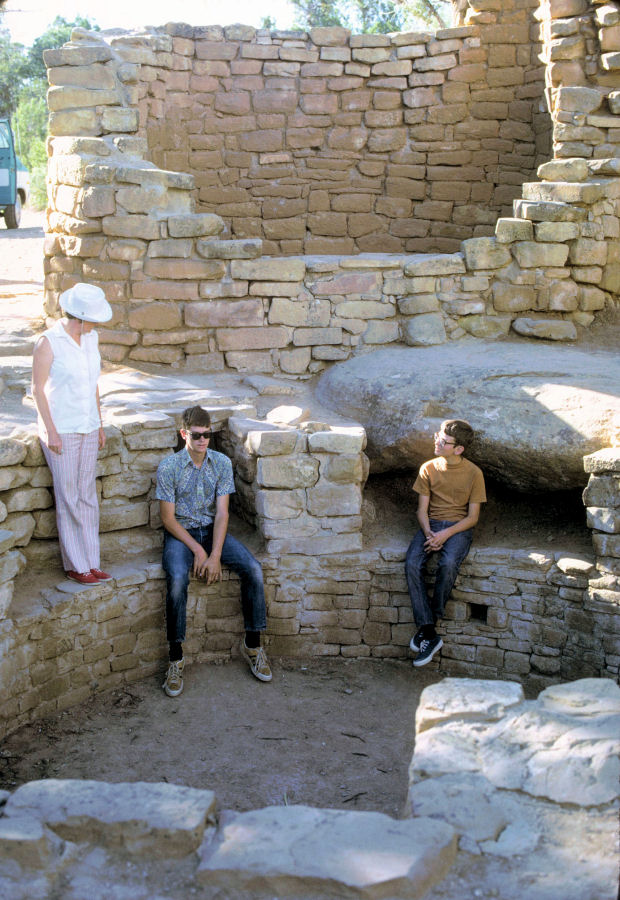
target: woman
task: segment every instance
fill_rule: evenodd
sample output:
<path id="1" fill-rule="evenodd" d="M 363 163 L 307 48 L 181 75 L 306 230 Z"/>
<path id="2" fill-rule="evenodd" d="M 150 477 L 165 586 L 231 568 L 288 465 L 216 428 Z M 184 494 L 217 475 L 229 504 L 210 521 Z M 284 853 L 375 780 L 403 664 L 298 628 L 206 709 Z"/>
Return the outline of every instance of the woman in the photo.
<path id="1" fill-rule="evenodd" d="M 97 383 L 101 361 L 95 324 L 109 321 L 113 312 L 101 288 L 89 284 L 79 283 L 61 294 L 59 302 L 65 316 L 43 333 L 36 344 L 33 356 L 32 392 L 38 414 L 39 434 L 44 454 L 52 474 L 61 554 L 66 576 L 83 585 L 95 585 L 112 577 L 99 569 L 99 513 L 95 477 L 97 453 L 105 444 Z"/>

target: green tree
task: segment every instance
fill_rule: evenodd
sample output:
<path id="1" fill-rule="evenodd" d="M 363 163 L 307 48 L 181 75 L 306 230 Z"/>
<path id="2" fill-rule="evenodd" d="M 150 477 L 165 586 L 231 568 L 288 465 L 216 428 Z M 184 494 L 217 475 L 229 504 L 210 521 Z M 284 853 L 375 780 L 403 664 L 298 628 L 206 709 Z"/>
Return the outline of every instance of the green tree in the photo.
<path id="1" fill-rule="evenodd" d="M 445 27 L 451 18 L 451 9 L 449 0 L 290 0 L 296 12 L 295 26 L 304 30 L 319 26 L 341 25 L 355 32 L 368 33 L 383 33 L 405 30 L 423 25 L 429 25 L 434 28 Z"/>
<path id="2" fill-rule="evenodd" d="M 12 119 L 12 123 L 16 144 L 16 150 L 22 161 L 30 171 L 35 165 L 40 164 L 45 160 L 45 138 L 47 133 L 48 111 L 44 96 L 29 96 L 25 91 L 20 100 L 16 111 Z"/>
<path id="3" fill-rule="evenodd" d="M 411 20 L 417 20 L 435 29 L 448 27 L 452 19 L 452 10 L 451 3 L 446 0 L 397 0 L 398 5 L 406 11 L 407 17 Z"/>
<path id="4" fill-rule="evenodd" d="M 344 7 L 344 0 L 291 0 L 292 4 L 296 11 L 295 26 L 305 30 L 313 27 L 345 25 L 346 21 L 346 13 Z"/>
<path id="5" fill-rule="evenodd" d="M 6 29 L 0 28 L 0 117 L 10 117 L 15 111 L 26 74 L 27 59 L 24 47 L 11 41 L 9 33 Z"/>
<path id="6" fill-rule="evenodd" d="M 363 33 L 385 33 L 401 31 L 405 28 L 406 15 L 398 5 L 390 0 L 355 0 L 354 7 L 354 12 L 359 23 L 359 30 Z"/>

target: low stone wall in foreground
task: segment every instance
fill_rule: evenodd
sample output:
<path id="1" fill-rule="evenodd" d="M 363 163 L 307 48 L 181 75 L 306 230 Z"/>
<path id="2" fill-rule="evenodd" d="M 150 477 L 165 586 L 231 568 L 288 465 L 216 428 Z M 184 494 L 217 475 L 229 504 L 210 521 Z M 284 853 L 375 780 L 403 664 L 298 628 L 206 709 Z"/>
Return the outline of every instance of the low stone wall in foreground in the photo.
<path id="1" fill-rule="evenodd" d="M 416 716 L 416 749 L 411 764 L 406 818 L 398 821 L 379 813 L 280 805 L 243 813 L 218 810 L 214 792 L 164 783 L 109 784 L 95 781 L 36 780 L 0 797 L 0 892 L 6 898 L 63 896 L 68 899 L 131 896 L 138 900 L 234 897 L 239 900 L 355 898 L 447 900 L 456 896 L 500 896 L 506 900 L 535 895 L 538 900 L 616 900 L 616 808 L 619 768 L 620 690 L 612 682 L 588 679 L 546 689 L 535 701 L 525 701 L 519 684 L 449 678 L 424 690 Z"/>

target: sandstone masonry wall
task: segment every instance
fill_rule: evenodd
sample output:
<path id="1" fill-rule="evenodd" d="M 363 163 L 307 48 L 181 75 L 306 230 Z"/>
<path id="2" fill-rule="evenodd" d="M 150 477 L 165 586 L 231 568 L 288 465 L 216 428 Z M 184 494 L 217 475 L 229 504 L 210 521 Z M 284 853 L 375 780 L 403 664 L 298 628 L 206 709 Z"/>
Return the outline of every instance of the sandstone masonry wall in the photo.
<path id="1" fill-rule="evenodd" d="M 322 253 L 455 251 L 464 238 L 491 233 L 497 216 L 508 213 L 523 181 L 532 179 L 537 165 L 549 156 L 549 118 L 542 106 L 544 70 L 539 59 L 538 27 L 531 17 L 532 0 L 520 10 L 510 1 L 492 14 L 493 23 L 445 29 L 434 34 L 352 35 L 343 28 L 315 28 L 308 32 L 266 32 L 243 26 L 196 28 L 169 25 L 167 52 L 153 53 L 149 65 L 142 64 L 138 84 L 140 121 L 147 134 L 150 159 L 163 168 L 189 172 L 196 180 L 198 209 L 222 215 L 232 237 L 261 237 L 269 255 Z M 123 49 L 123 38 L 112 44 Z"/>
<path id="2" fill-rule="evenodd" d="M 480 164 L 490 152 L 507 164 L 520 139 L 512 133 L 521 103 L 530 108 L 533 98 L 506 99 L 538 83 L 539 69 L 527 69 L 533 46 L 525 39 L 531 8 L 484 2 L 467 8 L 467 24 L 449 36 L 352 36 L 339 29 L 318 30 L 306 49 L 300 36 L 269 35 L 236 25 L 225 31 L 172 26 L 144 34 L 103 37 L 75 30 L 72 42 L 46 54 L 50 81 L 50 205 L 45 267 L 47 313 L 57 315 L 59 293 L 81 279 L 101 284 L 114 307 L 114 320 L 102 333 L 103 354 L 109 360 L 162 363 L 202 371 L 236 370 L 311 375 L 330 363 L 384 344 L 402 342 L 420 347 L 466 336 L 501 338 L 511 329 L 530 338 L 576 340 L 579 327 L 591 324 L 597 311 L 616 303 L 620 287 L 620 133 L 615 80 L 620 6 L 589 6 L 577 1 L 540 5 L 547 98 L 552 116 L 555 159 L 538 166 L 539 181 L 508 180 L 515 210 L 495 223 L 496 209 L 484 199 L 487 218 L 478 228 L 476 209 L 453 194 L 468 186 L 472 168 L 462 154 L 474 154 Z M 425 156 L 426 163 L 403 163 L 405 149 L 375 151 L 392 173 L 368 194 L 377 203 L 404 204 L 401 222 L 414 231 L 423 223 L 447 229 L 456 252 L 430 256 L 380 252 L 341 256 L 339 250 L 390 249 L 373 230 L 367 243 L 345 243 L 337 228 L 376 212 L 331 208 L 363 196 L 332 176 L 322 163 L 349 172 L 353 150 L 333 145 L 324 158 L 319 147 L 241 150 L 239 142 L 263 138 L 260 124 L 272 117 L 280 122 L 278 134 L 338 136 L 350 142 L 361 128 L 366 138 L 391 140 L 417 129 L 441 130 L 414 152 Z M 391 96 L 416 97 L 401 126 L 317 125 L 299 124 L 325 115 L 256 109 L 251 104 L 287 104 L 303 81 L 300 103 L 341 101 L 349 93 L 364 95 L 380 118 L 396 109 L 379 107 Z M 253 198 L 252 228 L 231 227 L 239 191 Z M 477 95 L 462 122 L 439 122 L 454 111 L 451 94 L 464 91 Z M 225 215 L 193 212 L 204 191 L 219 191 L 211 206 Z M 330 256 L 263 257 L 264 252 L 310 249 Z M 384 66 L 412 66 L 408 80 L 418 86 L 397 87 L 406 76 L 382 73 Z M 306 219 L 342 224 L 312 238 Z M 304 175 L 286 176 L 285 154 L 303 161 Z M 458 209 L 479 236 L 465 238 L 453 220 Z M 386 53 L 403 59 L 362 63 L 352 55 Z M 187 164 L 183 173 L 160 169 L 144 159 L 150 153 L 167 165 Z M 483 147 L 469 149 L 459 126 L 480 134 Z M 266 65 L 292 67 L 290 76 L 265 74 Z M 487 170 L 499 186 L 507 171 L 499 163 Z M 306 214 L 304 204 L 320 195 L 325 201 Z M 316 61 L 284 58 L 309 53 L 324 55 Z M 326 58 L 343 52 L 345 40 L 351 62 Z M 424 246 L 402 235 L 407 251 Z M 314 243 L 292 237 L 300 226 Z M 344 69 L 340 75 L 316 74 L 335 66 Z M 365 80 L 366 88 L 349 86 L 350 79 Z M 369 68 L 364 77 L 346 66 Z M 509 119 L 495 119 L 501 105 Z M 252 181 L 250 171 L 270 177 Z M 268 228 L 283 229 L 277 241 Z M 354 115 L 370 117 L 371 107 Z"/>
<path id="3" fill-rule="evenodd" d="M 0 733 L 83 700 L 94 691 L 139 679 L 158 670 L 165 660 L 164 581 L 159 554 L 162 538 L 152 484 L 158 461 L 176 447 L 175 419 L 163 414 L 117 416 L 98 466 L 103 554 L 114 575 L 114 581 L 89 589 L 49 576 L 58 559 L 49 472 L 43 464 L 36 435 L 22 433 L 1 441 L 0 465 L 0 683 L 5 701 L 0 712 Z M 369 545 L 362 544 L 362 489 L 367 473 L 363 429 L 310 422 L 291 425 L 251 418 L 252 409 L 240 409 L 232 417 L 229 409 L 211 410 L 222 447 L 232 457 L 237 475 L 237 511 L 254 525 L 263 547 L 256 549 L 265 573 L 270 651 L 279 656 L 407 657 L 413 618 L 403 573 L 408 538 Z M 602 451 L 585 459 L 591 475 L 584 497 L 595 541 L 592 557 L 475 545 L 463 566 L 441 627 L 445 646 L 437 665 L 444 674 L 519 679 L 535 690 L 561 679 L 589 676 L 618 677 L 620 663 L 618 505 L 618 449 Z M 229 659 L 236 654 L 242 629 L 237 579 L 230 576 L 211 588 L 194 581 L 189 592 L 187 653 L 193 661 Z"/>

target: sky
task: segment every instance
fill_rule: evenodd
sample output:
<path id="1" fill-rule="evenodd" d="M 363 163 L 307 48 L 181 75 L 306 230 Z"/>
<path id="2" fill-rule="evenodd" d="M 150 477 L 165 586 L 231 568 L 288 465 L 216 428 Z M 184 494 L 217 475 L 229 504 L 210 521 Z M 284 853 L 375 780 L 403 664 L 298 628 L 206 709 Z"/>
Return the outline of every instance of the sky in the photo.
<path id="1" fill-rule="evenodd" d="M 3 27 L 8 28 L 13 41 L 29 47 L 45 30 L 58 14 L 70 22 L 80 15 L 99 25 L 101 29 L 120 28 L 130 29 L 143 25 L 163 25 L 171 21 L 184 22 L 191 25 L 229 24 L 238 23 L 260 27 L 262 17 L 269 15 L 280 29 L 290 28 L 294 17 L 294 8 L 285 0 L 226 0 L 225 4 L 211 0 L 185 0 L 178 4 L 171 4 L 169 0 L 9 0 L 4 8 Z"/>

